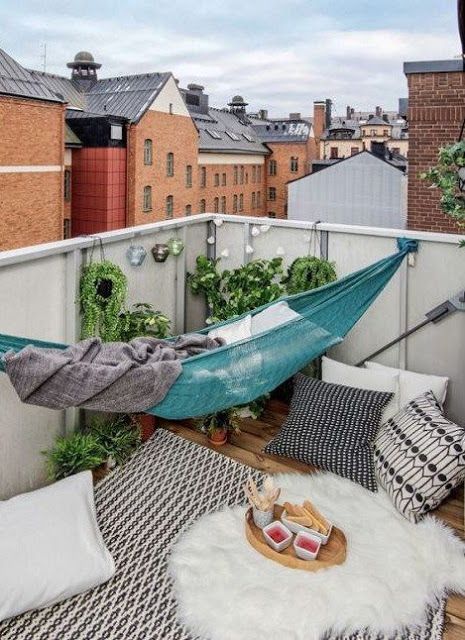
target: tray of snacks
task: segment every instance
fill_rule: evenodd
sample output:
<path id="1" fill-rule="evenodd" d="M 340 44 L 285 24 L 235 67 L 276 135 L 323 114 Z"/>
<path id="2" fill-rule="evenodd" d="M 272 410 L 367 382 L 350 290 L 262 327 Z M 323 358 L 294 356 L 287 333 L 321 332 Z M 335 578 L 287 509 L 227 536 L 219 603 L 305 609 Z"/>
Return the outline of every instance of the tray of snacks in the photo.
<path id="1" fill-rule="evenodd" d="M 254 484 L 249 482 L 245 489 L 252 506 L 246 511 L 245 526 L 246 537 L 251 546 L 264 556 L 284 566 L 313 572 L 343 563 L 346 559 L 347 545 L 344 533 L 325 518 L 308 499 L 301 505 L 296 505 L 286 502 L 282 505 L 275 503 L 271 505 L 265 496 L 275 497 L 280 492 L 273 489 L 270 482 L 265 487 L 265 495 L 260 495 Z M 257 505 L 267 508 L 268 517 L 264 518 Z"/>

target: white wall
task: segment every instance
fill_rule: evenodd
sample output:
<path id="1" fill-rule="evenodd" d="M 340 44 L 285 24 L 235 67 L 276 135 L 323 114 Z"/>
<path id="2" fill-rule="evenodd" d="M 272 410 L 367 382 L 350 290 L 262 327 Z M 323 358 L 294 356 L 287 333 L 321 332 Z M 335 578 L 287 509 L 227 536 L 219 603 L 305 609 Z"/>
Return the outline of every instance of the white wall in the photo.
<path id="1" fill-rule="evenodd" d="M 362 153 L 292 182 L 288 184 L 289 201 L 288 216 L 290 220 L 299 220 L 308 221 L 319 220 L 323 222 L 372 226 L 391 228 L 406 228 L 407 194 L 407 178 L 400 170 L 368 153 Z"/>

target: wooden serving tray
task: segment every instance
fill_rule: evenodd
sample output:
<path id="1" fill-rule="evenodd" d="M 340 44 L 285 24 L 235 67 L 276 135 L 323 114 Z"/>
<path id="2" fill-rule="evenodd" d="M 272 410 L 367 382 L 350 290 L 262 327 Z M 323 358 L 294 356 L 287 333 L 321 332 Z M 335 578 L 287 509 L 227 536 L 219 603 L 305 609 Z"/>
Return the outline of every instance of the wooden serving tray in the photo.
<path id="1" fill-rule="evenodd" d="M 347 544 L 345 536 L 341 530 L 334 526 L 330 537 L 326 545 L 321 545 L 317 559 L 313 560 L 304 560 L 297 557 L 294 550 L 293 543 L 282 552 L 277 552 L 268 545 L 261 530 L 254 524 L 252 512 L 252 508 L 249 508 L 246 514 L 245 523 L 246 536 L 251 546 L 264 556 L 284 566 L 291 568 L 304 570 L 313 572 L 341 564 L 345 561 L 346 557 Z M 274 520 L 280 520 L 284 508 L 276 503 L 274 513 Z"/>

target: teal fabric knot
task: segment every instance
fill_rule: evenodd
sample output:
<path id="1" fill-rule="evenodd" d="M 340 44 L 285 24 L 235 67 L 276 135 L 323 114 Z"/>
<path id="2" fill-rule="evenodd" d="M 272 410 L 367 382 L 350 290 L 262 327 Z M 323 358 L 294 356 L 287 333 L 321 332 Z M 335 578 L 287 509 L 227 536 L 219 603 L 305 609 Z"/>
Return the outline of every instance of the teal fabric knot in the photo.
<path id="1" fill-rule="evenodd" d="M 418 241 L 413 239 L 403 237 L 397 239 L 397 243 L 399 250 L 404 253 L 412 253 L 418 251 Z"/>

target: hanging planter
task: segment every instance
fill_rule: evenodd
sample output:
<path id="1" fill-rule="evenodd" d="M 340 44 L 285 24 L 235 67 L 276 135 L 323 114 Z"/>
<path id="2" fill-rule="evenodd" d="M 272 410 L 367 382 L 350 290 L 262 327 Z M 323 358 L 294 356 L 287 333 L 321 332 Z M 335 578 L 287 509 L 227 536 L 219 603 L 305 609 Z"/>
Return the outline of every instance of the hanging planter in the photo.
<path id="1" fill-rule="evenodd" d="M 184 245 L 183 241 L 179 238 L 175 237 L 169 239 L 167 244 L 169 249 L 170 254 L 174 256 L 179 256 L 182 252 L 184 249 Z"/>
<path id="2" fill-rule="evenodd" d="M 161 243 L 154 246 L 151 251 L 155 261 L 159 263 L 164 263 L 169 255 L 170 250 L 167 244 L 161 244 Z"/>
<path id="3" fill-rule="evenodd" d="M 145 259 L 147 254 L 146 250 L 143 246 L 139 245 L 131 245 L 126 252 L 126 256 L 131 266 L 141 266 Z"/>

